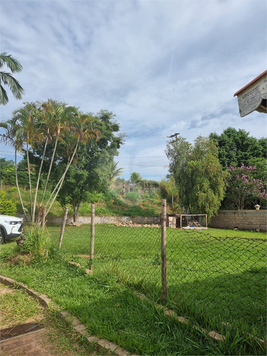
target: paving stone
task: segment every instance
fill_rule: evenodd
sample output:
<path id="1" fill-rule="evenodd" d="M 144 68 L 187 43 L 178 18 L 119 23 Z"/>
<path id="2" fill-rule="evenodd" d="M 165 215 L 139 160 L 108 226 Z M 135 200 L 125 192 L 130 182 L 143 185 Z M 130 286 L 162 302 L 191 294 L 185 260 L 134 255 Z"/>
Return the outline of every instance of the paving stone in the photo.
<path id="1" fill-rule="evenodd" d="M 101 339 L 95 336 L 90 336 L 88 337 L 87 338 L 88 342 L 97 342 Z"/>
<path id="2" fill-rule="evenodd" d="M 118 347 L 115 352 L 116 355 L 121 356 L 130 356 L 131 354 L 121 347 Z"/>
<path id="3" fill-rule="evenodd" d="M 71 322 L 73 327 L 78 325 L 81 324 L 79 319 L 74 316 L 71 316 L 71 320 L 73 320 Z"/>
<path id="4" fill-rule="evenodd" d="M 83 324 L 79 324 L 75 326 L 74 329 L 79 332 L 84 331 L 82 330 L 86 330 L 86 328 Z"/>
<path id="5" fill-rule="evenodd" d="M 108 349 L 112 351 L 116 350 L 119 346 L 104 339 L 100 339 L 98 342 L 99 345 L 106 349 Z"/>
<path id="6" fill-rule="evenodd" d="M 64 317 L 71 317 L 71 314 L 67 311 L 63 311 L 59 313 Z"/>
<path id="7" fill-rule="evenodd" d="M 210 331 L 208 334 L 208 335 L 218 341 L 223 341 L 225 338 L 226 337 L 222 335 L 218 333 L 217 333 L 214 331 Z"/>

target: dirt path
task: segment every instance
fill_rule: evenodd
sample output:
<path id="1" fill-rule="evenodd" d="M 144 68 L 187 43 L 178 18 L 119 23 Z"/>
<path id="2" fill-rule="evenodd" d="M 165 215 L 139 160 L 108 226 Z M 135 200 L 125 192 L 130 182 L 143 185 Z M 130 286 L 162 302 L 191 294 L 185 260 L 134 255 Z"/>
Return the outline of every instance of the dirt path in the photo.
<path id="1" fill-rule="evenodd" d="M 0 352 L 1 356 L 57 356 L 55 355 L 68 356 L 93 355 L 90 351 L 77 343 L 73 342 L 63 330 L 60 331 L 51 321 L 48 317 L 47 310 L 38 303 L 36 307 L 36 301 L 31 297 L 27 295 L 26 300 L 30 309 L 34 303 L 36 310 L 34 315 L 27 318 L 21 317 L 21 312 L 15 304 L 13 309 L 12 307 L 12 303 L 18 295 L 22 292 L 16 289 L 0 284 L 0 291 L 1 308 L 0 327 L 1 338 L 0 345 Z M 6 337 L 16 334 L 16 329 L 22 329 L 21 325 L 25 325 L 28 324 L 23 328 L 26 329 L 28 325 L 33 326 L 40 324 L 44 325 L 41 329 L 4 339 Z M 22 306 L 27 309 L 27 304 Z M 11 303 L 7 303 L 9 299 Z"/>

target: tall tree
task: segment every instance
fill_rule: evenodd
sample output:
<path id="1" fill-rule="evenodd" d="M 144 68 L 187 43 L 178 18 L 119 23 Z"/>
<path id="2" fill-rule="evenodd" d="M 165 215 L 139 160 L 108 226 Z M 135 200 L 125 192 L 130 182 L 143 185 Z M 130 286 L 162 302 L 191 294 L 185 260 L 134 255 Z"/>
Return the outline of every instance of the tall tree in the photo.
<path id="1" fill-rule="evenodd" d="M 97 192 L 103 192 L 107 191 L 111 183 L 114 173 L 117 174 L 116 169 L 116 163 L 114 167 L 114 157 L 118 155 L 118 151 L 123 141 L 124 135 L 119 134 L 120 126 L 115 120 L 115 115 L 111 112 L 101 110 L 97 115 L 89 114 L 92 123 L 92 127 L 100 132 L 100 138 L 97 142 L 93 141 L 89 141 L 79 146 L 76 157 L 67 174 L 67 177 L 63 183 L 61 191 L 59 192 L 58 199 L 62 205 L 71 204 L 74 212 L 74 219 L 78 218 L 81 202 L 86 201 L 88 193 Z M 63 159 L 62 164 L 58 165 L 56 170 L 54 171 L 55 175 L 59 175 L 67 161 Z M 64 143 L 60 143 L 60 144 L 64 150 Z"/>
<path id="2" fill-rule="evenodd" d="M 24 205 L 19 185 L 18 176 L 18 169 L 17 171 L 18 164 L 17 159 L 17 155 L 22 149 L 24 141 L 24 133 L 23 128 L 18 121 L 17 118 L 13 118 L 4 122 L 0 122 L 0 127 L 4 129 L 5 129 L 5 133 L 0 134 L 0 137 L 1 141 L 7 144 L 11 144 L 11 146 L 13 146 L 15 153 L 14 151 L 15 161 L 15 176 L 16 186 L 18 190 L 19 197 L 23 212 L 26 222 L 28 222 L 27 211 Z"/>
<path id="3" fill-rule="evenodd" d="M 133 172 L 130 177 L 130 182 L 133 184 L 137 184 L 141 182 L 142 182 L 142 178 L 140 174 L 136 172 Z"/>
<path id="4" fill-rule="evenodd" d="M 195 141 L 194 146 L 181 137 L 177 137 L 176 141 L 171 140 L 167 143 L 166 154 L 170 161 L 169 169 L 171 174 L 174 178 L 179 192 L 179 202 L 186 212 L 193 213 L 206 213 L 208 216 L 208 222 L 215 215 L 219 209 L 224 196 L 225 186 L 225 181 L 227 174 L 223 169 L 218 159 L 218 151 L 212 140 L 199 136 Z"/>
<path id="5" fill-rule="evenodd" d="M 257 158 L 266 158 L 267 141 L 266 137 L 259 140 L 251 136 L 249 136 L 249 132 L 241 129 L 237 130 L 234 128 L 229 127 L 223 131 L 221 135 L 214 133 L 210 133 L 209 138 L 211 139 L 217 144 L 218 148 L 218 157 L 220 162 L 223 166 L 230 165 L 241 166 L 242 164 L 247 165 L 249 164 L 249 161 L 252 157 Z"/>
<path id="6" fill-rule="evenodd" d="M 31 200 L 31 211 L 32 221 L 36 222 L 35 210 L 37 203 L 37 194 L 39 187 L 39 182 L 43 166 L 45 166 L 46 175 L 47 179 L 44 188 L 43 196 L 39 202 L 38 215 L 37 221 L 42 220 L 43 223 L 56 198 L 65 178 L 67 172 L 76 154 L 79 144 L 84 141 L 98 139 L 98 130 L 92 128 L 90 119 L 79 112 L 77 108 L 69 107 L 65 104 L 50 100 L 44 104 L 36 103 L 26 103 L 24 107 L 16 111 L 12 119 L 0 125 L 6 129 L 6 133 L 1 135 L 2 139 L 13 144 L 15 149 L 15 167 L 17 167 L 16 158 L 17 151 L 23 149 L 28 162 L 29 180 L 29 186 L 32 187 L 31 180 L 32 179 L 31 168 L 33 163 L 39 166 L 39 171 L 34 196 L 34 200 Z M 48 199 L 44 201 L 45 192 L 48 188 L 48 184 L 52 168 L 56 166 L 61 160 L 66 160 L 66 164 L 62 173 L 54 187 Z M 61 159 L 58 154 L 58 142 L 64 141 L 64 151 L 61 150 Z M 18 190 L 19 186 L 16 168 L 16 179 Z M 49 141 L 50 150 L 47 149 Z M 22 207 L 23 203 L 21 199 Z"/>
<path id="7" fill-rule="evenodd" d="M 51 208 L 60 191 L 65 180 L 65 178 L 77 152 L 79 146 L 84 145 L 89 142 L 94 142 L 98 141 L 100 137 L 100 133 L 98 129 L 92 127 L 92 123 L 91 118 L 87 115 L 83 114 L 75 117 L 74 125 L 67 128 L 75 134 L 73 135 L 67 136 L 72 142 L 68 143 L 65 147 L 66 147 L 64 151 L 63 157 L 67 158 L 67 163 L 64 170 L 53 191 L 45 205 L 46 216 Z M 48 205 L 53 195 L 54 196 L 49 206 Z"/>
<path id="8" fill-rule="evenodd" d="M 159 187 L 160 195 L 162 199 L 166 199 L 168 205 L 173 212 L 179 213 L 181 212 L 181 208 L 179 205 L 179 194 L 178 189 L 173 176 L 169 177 L 171 178 L 161 180 Z"/>
<path id="9" fill-rule="evenodd" d="M 23 135 L 23 141 L 26 145 L 26 150 L 27 168 L 30 194 L 31 216 L 33 213 L 33 197 L 32 188 L 31 171 L 31 167 L 29 159 L 29 148 L 35 143 L 40 141 L 40 135 L 36 126 L 37 108 L 35 103 L 25 103 L 24 107 L 13 112 L 13 120 L 15 120 L 19 123 L 21 127 L 21 131 Z"/>
<path id="10" fill-rule="evenodd" d="M 24 92 L 24 90 L 18 81 L 13 77 L 13 73 L 16 73 L 21 71 L 23 67 L 22 66 L 17 60 L 10 55 L 9 55 L 5 52 L 4 52 L 0 54 L 0 69 L 4 67 L 7 67 L 11 72 L 0 71 L 0 104 L 5 105 L 7 104 L 9 100 L 8 97 L 7 93 L 2 84 L 7 85 L 16 99 L 22 99 L 22 95 Z"/>

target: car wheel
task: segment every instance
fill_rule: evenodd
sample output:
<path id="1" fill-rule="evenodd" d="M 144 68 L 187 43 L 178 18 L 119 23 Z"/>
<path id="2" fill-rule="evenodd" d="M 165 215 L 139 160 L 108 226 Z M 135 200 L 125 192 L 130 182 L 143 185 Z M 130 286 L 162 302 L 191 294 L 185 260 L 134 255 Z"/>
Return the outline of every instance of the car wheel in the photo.
<path id="1" fill-rule="evenodd" d="M 4 232 L 2 228 L 0 228 L 0 244 L 4 243 L 5 239 Z"/>

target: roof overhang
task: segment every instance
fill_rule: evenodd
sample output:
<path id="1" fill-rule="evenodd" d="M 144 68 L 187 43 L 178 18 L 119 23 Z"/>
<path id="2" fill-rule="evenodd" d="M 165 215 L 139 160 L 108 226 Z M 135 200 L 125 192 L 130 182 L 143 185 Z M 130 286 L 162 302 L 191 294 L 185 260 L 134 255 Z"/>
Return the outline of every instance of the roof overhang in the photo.
<path id="1" fill-rule="evenodd" d="M 267 70 L 261 74 L 246 85 L 233 95 L 238 97 L 238 101 L 240 116 L 243 117 L 249 114 L 255 110 L 259 112 L 267 113 Z"/>

